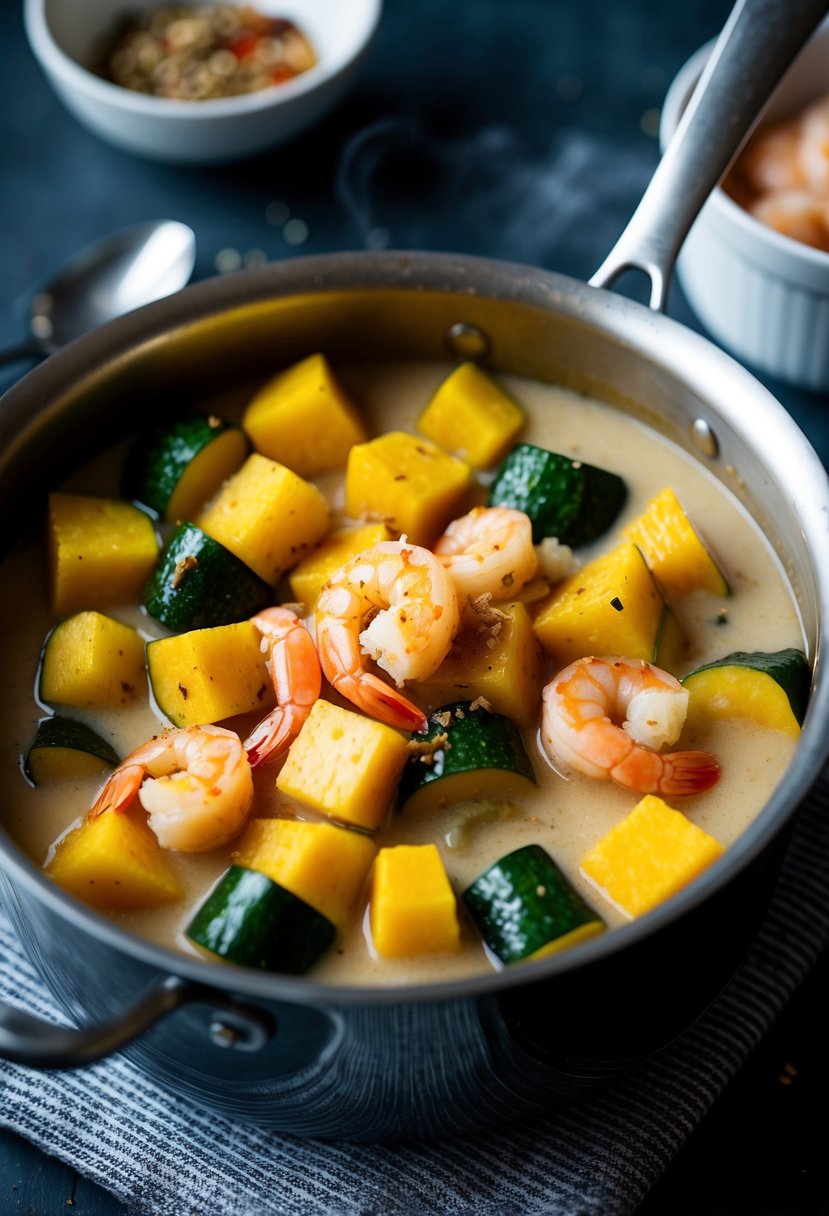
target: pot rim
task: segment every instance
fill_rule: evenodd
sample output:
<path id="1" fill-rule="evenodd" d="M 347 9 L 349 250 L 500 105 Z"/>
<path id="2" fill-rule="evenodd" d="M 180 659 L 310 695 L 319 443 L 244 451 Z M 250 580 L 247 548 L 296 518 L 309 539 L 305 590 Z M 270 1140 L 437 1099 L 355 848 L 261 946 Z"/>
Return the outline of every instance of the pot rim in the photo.
<path id="1" fill-rule="evenodd" d="M 456 254 L 398 251 L 324 254 L 205 280 L 105 325 L 59 351 L 8 390 L 0 403 L 0 442 L 14 449 L 32 414 L 32 404 L 46 406 L 50 400 L 135 349 L 218 314 L 254 303 L 297 294 L 379 290 L 438 291 L 538 306 L 597 327 L 709 402 L 709 385 L 717 384 L 716 413 L 744 437 L 750 433 L 743 402 L 749 399 L 751 432 L 769 431 L 784 468 L 787 454 L 798 460 L 798 485 L 815 499 L 806 506 L 801 493 L 798 519 L 816 560 L 820 541 L 826 546 L 826 518 L 829 514 L 829 479 L 814 449 L 782 406 L 748 371 L 708 340 L 643 305 L 563 275 L 520 264 Z M 46 878 L 0 824 L 0 873 L 83 932 L 159 971 L 248 996 L 321 1006 L 436 1001 L 498 994 L 520 985 L 546 980 L 587 966 L 660 932 L 720 890 L 764 850 L 794 814 L 829 756 L 829 733 L 821 728 L 829 716 L 829 669 L 822 662 L 822 639 L 829 626 L 829 563 L 813 563 L 818 587 L 813 689 L 802 734 L 786 776 L 757 816 L 714 864 L 685 889 L 649 913 L 559 954 L 480 975 L 420 985 L 341 986 L 299 977 L 257 972 L 182 954 L 139 937 L 59 890 Z"/>

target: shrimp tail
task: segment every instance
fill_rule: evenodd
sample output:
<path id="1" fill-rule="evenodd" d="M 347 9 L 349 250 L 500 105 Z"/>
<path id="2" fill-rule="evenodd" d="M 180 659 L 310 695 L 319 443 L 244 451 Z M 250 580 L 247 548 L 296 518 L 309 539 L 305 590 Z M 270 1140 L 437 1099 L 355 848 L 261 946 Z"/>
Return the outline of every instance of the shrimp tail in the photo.
<path id="1" fill-rule="evenodd" d="M 89 813 L 88 818 L 93 819 L 110 810 L 117 812 L 126 810 L 136 797 L 146 774 L 143 766 L 136 764 L 128 764 L 115 769 L 103 787 Z"/>
<path id="2" fill-rule="evenodd" d="M 710 788 L 718 781 L 720 774 L 720 767 L 714 757 L 704 751 L 682 751 L 663 755 L 664 767 L 661 778 L 658 783 L 658 792 L 672 796 L 687 796 L 700 793 Z"/>
<path id="3" fill-rule="evenodd" d="M 250 619 L 262 637 L 262 650 L 269 655 L 267 662 L 278 704 L 252 731 L 243 744 L 252 769 L 281 756 L 297 736 L 321 690 L 322 674 L 314 642 L 309 632 L 292 611 L 282 606 L 276 606 L 264 610 Z"/>
<path id="4" fill-rule="evenodd" d="M 298 728 L 292 716 L 280 706 L 260 721 L 243 743 L 251 768 L 256 768 L 281 755 L 290 745 L 298 732 Z"/>
<path id="5" fill-rule="evenodd" d="M 359 681 L 353 680 L 348 676 L 335 678 L 331 681 L 334 687 L 368 714 L 393 727 L 409 731 L 423 731 L 428 721 L 424 712 L 394 689 L 372 673 L 363 672 Z M 341 686 L 347 686 L 347 691 Z"/>

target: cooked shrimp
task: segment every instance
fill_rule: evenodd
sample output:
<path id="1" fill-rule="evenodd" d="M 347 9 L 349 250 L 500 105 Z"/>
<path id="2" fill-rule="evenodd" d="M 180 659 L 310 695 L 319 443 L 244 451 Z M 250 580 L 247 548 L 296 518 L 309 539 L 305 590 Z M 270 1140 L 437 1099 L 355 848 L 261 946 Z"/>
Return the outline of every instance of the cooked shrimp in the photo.
<path id="1" fill-rule="evenodd" d="M 403 539 L 380 543 L 351 559 L 324 585 L 316 610 L 317 645 L 323 672 L 334 688 L 368 714 L 396 727 L 416 731 L 426 724 L 423 712 L 382 680 L 365 669 L 364 656 L 372 658 L 401 687 L 405 681 L 429 678 L 447 653 L 459 623 L 459 606 L 452 581 L 432 553 Z"/>
<path id="2" fill-rule="evenodd" d="M 798 152 L 804 179 L 807 188 L 825 198 L 829 193 L 829 98 L 823 98 L 805 111 L 801 118 Z"/>
<path id="3" fill-rule="evenodd" d="M 688 693 L 672 675 L 649 663 L 620 657 L 587 657 L 575 661 L 553 678 L 543 690 L 541 742 L 552 763 L 562 763 L 599 780 L 610 780 L 641 793 L 657 793 L 673 796 L 697 794 L 712 786 L 719 778 L 719 766 L 713 757 L 699 750 L 660 754 L 659 747 L 677 741 L 687 712 Z"/>
<path id="4" fill-rule="evenodd" d="M 805 190 L 789 190 L 766 195 L 750 204 L 748 209 L 758 220 L 786 236 L 803 243 L 825 251 L 829 251 L 829 201 Z"/>
<path id="5" fill-rule="evenodd" d="M 284 607 L 269 607 L 253 617 L 252 622 L 262 636 L 262 649 L 268 656 L 266 662 L 273 682 L 278 704 L 254 729 L 243 743 L 252 769 L 284 753 L 296 737 L 320 693 L 322 675 L 315 645 L 311 635 L 293 611 Z"/>
<path id="6" fill-rule="evenodd" d="M 250 765 L 240 740 L 232 731 L 212 725 L 169 728 L 136 749 L 111 773 L 90 812 L 91 819 L 108 811 L 117 812 L 126 810 L 136 796 L 149 815 L 149 825 L 163 847 L 191 853 L 205 852 L 225 845 L 242 829 L 252 805 L 254 791 Z"/>
<path id="7" fill-rule="evenodd" d="M 801 154 L 802 124 L 800 118 L 795 118 L 775 125 L 759 132 L 751 140 L 738 160 L 736 170 L 738 176 L 757 194 L 804 188 L 807 181 Z"/>
<path id="8" fill-rule="evenodd" d="M 450 575 L 459 593 L 474 599 L 482 593 L 491 593 L 493 599 L 511 598 L 534 576 L 538 568 L 538 556 L 533 546 L 531 521 L 525 513 L 511 508 L 497 506 L 488 508 L 479 507 L 451 523 L 434 547 L 435 556 Z"/>

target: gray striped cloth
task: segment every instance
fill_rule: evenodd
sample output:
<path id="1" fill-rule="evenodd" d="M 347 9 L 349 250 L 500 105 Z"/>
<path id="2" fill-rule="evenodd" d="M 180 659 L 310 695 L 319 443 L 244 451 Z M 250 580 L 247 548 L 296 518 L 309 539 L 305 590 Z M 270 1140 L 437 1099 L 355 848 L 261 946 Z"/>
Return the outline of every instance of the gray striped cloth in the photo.
<path id="1" fill-rule="evenodd" d="M 802 807 L 767 920 L 741 970 L 718 1001 L 680 1041 L 560 1113 L 494 1134 L 435 1145 L 374 1145 L 300 1141 L 229 1121 L 164 1091 L 120 1058 L 71 1073 L 39 1074 L 19 1066 L 0 1064 L 0 1121 L 114 1193 L 140 1216 L 623 1216 L 634 1211 L 707 1110 L 763 1036 L 829 940 L 829 782 L 823 782 Z M 8 924 L 0 918 L 0 998 L 56 1021 L 63 1020 L 11 935 Z"/>

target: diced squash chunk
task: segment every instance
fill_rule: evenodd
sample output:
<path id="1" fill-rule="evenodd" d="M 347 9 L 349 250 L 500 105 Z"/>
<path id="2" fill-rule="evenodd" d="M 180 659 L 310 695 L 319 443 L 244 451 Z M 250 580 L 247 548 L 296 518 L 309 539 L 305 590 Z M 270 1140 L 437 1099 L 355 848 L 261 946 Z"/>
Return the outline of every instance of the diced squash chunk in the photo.
<path id="1" fill-rule="evenodd" d="M 25 775 L 35 785 L 52 783 L 56 781 L 97 776 L 103 769 L 115 767 L 119 762 L 119 756 L 108 742 L 83 722 L 56 714 L 40 720 L 35 737 L 25 757 L 23 769 Z"/>
<path id="2" fill-rule="evenodd" d="M 148 515 L 126 502 L 66 493 L 51 493 L 49 500 L 49 550 L 53 609 L 59 615 L 138 599 L 158 556 L 158 542 L 152 522 Z"/>
<path id="3" fill-rule="evenodd" d="M 351 558 L 378 543 L 384 542 L 391 537 L 386 524 L 370 524 L 361 527 L 341 529 L 333 532 L 323 540 L 319 546 L 304 557 L 288 576 L 292 596 L 310 612 L 315 606 L 322 587 L 332 574 Z"/>
<path id="4" fill-rule="evenodd" d="M 98 612 L 88 611 L 70 616 L 56 626 L 47 640 L 40 672 L 40 695 L 43 701 L 52 704 L 94 708 L 108 708 L 127 704 L 146 689 L 144 641 L 135 629 Z"/>
<path id="5" fill-rule="evenodd" d="M 239 427 L 230 426 L 219 431 L 211 442 L 204 445 L 185 467 L 168 501 L 164 517 L 169 522 L 190 521 L 227 479 L 239 469 L 250 451 L 248 440 Z"/>
<path id="6" fill-rule="evenodd" d="M 181 899 L 183 893 L 172 864 L 146 823 L 143 809 L 122 812 L 106 811 L 95 818 L 88 818 L 64 837 L 46 868 L 46 872 L 66 891 L 99 910 L 113 912 L 151 908 Z"/>
<path id="7" fill-rule="evenodd" d="M 313 907 L 342 930 L 347 924 L 377 850 L 374 841 L 367 835 L 331 824 L 282 819 L 255 819 L 249 823 L 234 850 L 233 859 L 235 864 L 259 871 Z"/>
<path id="8" fill-rule="evenodd" d="M 724 719 L 742 718 L 763 727 L 776 730 L 795 739 L 801 734 L 801 728 L 784 688 L 768 673 L 742 666 L 712 666 L 691 674 L 682 681 L 689 693 L 688 725 L 691 729 L 717 718 Z"/>
<path id="9" fill-rule="evenodd" d="M 584 876 L 624 913 L 631 918 L 644 914 L 686 886 L 723 853 L 723 849 L 719 842 L 657 796 L 647 794 L 628 815 L 599 841 L 582 860 L 581 869 Z"/>
<path id="10" fill-rule="evenodd" d="M 465 362 L 453 371 L 441 384 L 417 422 L 418 429 L 430 439 L 476 468 L 487 468 L 501 459 L 523 426 L 525 419 L 520 407 L 493 379 L 472 362 Z"/>
<path id="11" fill-rule="evenodd" d="M 453 517 L 460 513 L 470 482 L 470 467 L 428 441 L 402 432 L 390 432 L 366 443 L 353 446 L 349 456 L 346 475 L 346 514 L 353 519 L 381 520 L 396 534 L 405 534 L 412 543 L 428 546 L 435 541 Z"/>
<path id="12" fill-rule="evenodd" d="M 324 355 L 314 354 L 275 376 L 257 392 L 245 411 L 242 424 L 257 451 L 291 469 L 303 478 L 344 468 L 352 445 L 366 441 L 368 436 L 357 409 L 333 373 Z"/>
<path id="13" fill-rule="evenodd" d="M 68 748 L 51 747 L 40 749 L 29 754 L 29 768 L 37 785 L 48 784 L 63 780 L 82 779 L 97 776 L 108 766 L 99 758 L 92 754 Z"/>
<path id="14" fill-rule="evenodd" d="M 729 594 L 729 586 L 720 568 L 702 541 L 671 488 L 667 487 L 649 503 L 644 512 L 623 529 L 624 537 L 640 547 L 648 564 L 669 597 L 680 596 L 696 589 L 702 589 L 723 596 Z"/>
<path id="15" fill-rule="evenodd" d="M 407 745 L 403 736 L 387 725 L 319 699 L 291 747 L 287 759 L 276 780 L 278 790 L 335 819 L 359 827 L 374 830 L 384 821 L 407 758 Z"/>
<path id="16" fill-rule="evenodd" d="M 266 667 L 259 634 L 249 620 L 217 627 L 197 630 L 150 642 L 147 647 L 147 664 L 152 692 L 159 709 L 178 727 L 217 722 L 237 714 L 256 710 L 265 713 L 274 703 L 273 683 Z"/>
<path id="17" fill-rule="evenodd" d="M 535 633 L 560 667 L 584 656 L 617 655 L 655 661 L 665 604 L 639 549 L 634 544 L 625 543 L 597 558 L 562 582 L 540 606 L 534 621 Z"/>
<path id="18" fill-rule="evenodd" d="M 317 488 L 284 466 L 254 452 L 240 470 L 229 479 L 195 522 L 199 528 L 228 549 L 249 566 L 263 579 L 272 585 L 327 533 L 329 525 L 328 503 Z"/>
<path id="19" fill-rule="evenodd" d="M 373 868 L 370 902 L 370 924 L 373 945 L 380 956 L 396 958 L 458 950 L 461 942 L 456 900 L 437 848 L 434 844 L 416 846 L 402 845 L 380 849 Z"/>
<path id="20" fill-rule="evenodd" d="M 527 607 L 520 601 L 490 607 L 483 615 L 469 608 L 465 612 L 460 629 L 447 656 L 432 676 L 412 686 L 411 690 L 419 703 L 429 710 L 460 700 L 474 701 L 482 697 L 498 713 L 516 722 L 528 723 L 537 717 L 542 680 L 542 654 Z"/>

